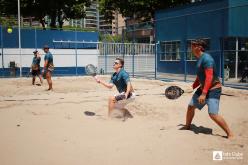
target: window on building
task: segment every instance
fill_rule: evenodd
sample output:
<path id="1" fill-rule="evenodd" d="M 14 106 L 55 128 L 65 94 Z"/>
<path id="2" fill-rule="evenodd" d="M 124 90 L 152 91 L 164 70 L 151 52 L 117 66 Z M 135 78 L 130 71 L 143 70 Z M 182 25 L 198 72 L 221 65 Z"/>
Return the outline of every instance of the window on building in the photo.
<path id="1" fill-rule="evenodd" d="M 188 61 L 195 60 L 196 60 L 195 56 L 193 55 L 191 47 L 192 43 L 192 41 L 196 40 L 194 39 L 189 39 L 191 40 L 187 40 L 187 59 Z M 202 38 L 202 40 L 204 40 L 206 42 L 207 46 L 205 50 L 205 51 L 209 51 L 210 49 L 210 39 L 206 38 Z"/>
<path id="2" fill-rule="evenodd" d="M 180 60 L 180 41 L 164 41 L 166 42 L 161 42 L 161 49 L 160 60 L 163 61 L 169 61 Z"/>
<path id="3" fill-rule="evenodd" d="M 229 78 L 242 77 L 242 73 L 243 74 L 246 67 L 248 67 L 248 38 L 238 37 L 225 37 L 227 38 L 223 38 L 223 44 L 224 62 L 224 66 L 225 70 L 227 67 L 229 70 Z"/>

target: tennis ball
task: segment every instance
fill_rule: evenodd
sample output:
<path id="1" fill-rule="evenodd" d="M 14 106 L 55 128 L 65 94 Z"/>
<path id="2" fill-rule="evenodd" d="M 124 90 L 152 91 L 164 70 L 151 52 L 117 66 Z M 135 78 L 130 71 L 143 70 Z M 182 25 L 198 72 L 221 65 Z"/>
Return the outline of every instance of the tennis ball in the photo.
<path id="1" fill-rule="evenodd" d="M 8 33 L 12 33 L 12 28 L 8 28 L 7 31 Z"/>

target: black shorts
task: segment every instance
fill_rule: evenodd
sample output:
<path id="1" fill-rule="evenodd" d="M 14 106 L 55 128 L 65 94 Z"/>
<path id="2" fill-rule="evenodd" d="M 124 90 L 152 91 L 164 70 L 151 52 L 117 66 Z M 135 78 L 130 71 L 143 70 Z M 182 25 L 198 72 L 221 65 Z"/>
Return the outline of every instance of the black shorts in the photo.
<path id="1" fill-rule="evenodd" d="M 36 70 L 32 70 L 32 76 L 39 76 L 40 74 L 40 69 Z"/>

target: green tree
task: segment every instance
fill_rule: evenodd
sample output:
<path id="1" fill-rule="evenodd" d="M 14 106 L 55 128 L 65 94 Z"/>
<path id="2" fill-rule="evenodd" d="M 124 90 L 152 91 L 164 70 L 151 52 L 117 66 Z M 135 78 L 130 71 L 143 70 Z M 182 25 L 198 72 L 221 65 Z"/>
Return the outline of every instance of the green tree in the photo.
<path id="1" fill-rule="evenodd" d="M 185 4 L 191 2 L 191 0 L 99 0 L 100 2 L 100 12 L 105 15 L 105 18 L 112 21 L 114 12 L 117 11 L 121 13 L 124 17 L 129 17 L 137 19 L 141 19 L 145 21 L 150 19 L 154 17 L 154 14 L 156 10 L 161 9 L 173 7 L 179 5 Z"/>
<path id="2" fill-rule="evenodd" d="M 25 17 L 26 16 L 33 16 L 40 20 L 39 21 L 42 25 L 44 29 L 45 27 L 45 22 L 44 18 L 47 14 L 51 19 L 50 27 L 53 28 L 57 28 L 56 25 L 56 19 L 58 20 L 59 24 L 59 28 L 62 28 L 64 19 L 76 19 L 85 17 L 85 6 L 90 6 L 91 2 L 91 0 L 20 0 L 21 8 L 21 15 Z M 0 0 L 0 16 L 4 16 L 17 15 L 17 0 Z"/>

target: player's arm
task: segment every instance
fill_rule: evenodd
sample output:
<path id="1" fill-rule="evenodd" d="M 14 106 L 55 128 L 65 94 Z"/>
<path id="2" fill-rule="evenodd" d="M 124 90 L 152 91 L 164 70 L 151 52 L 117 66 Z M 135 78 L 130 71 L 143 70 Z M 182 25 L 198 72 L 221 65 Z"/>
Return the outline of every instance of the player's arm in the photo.
<path id="1" fill-rule="evenodd" d="M 113 88 L 114 84 L 110 83 L 107 83 L 100 80 L 100 84 L 101 84 L 106 87 L 110 89 Z"/>
<path id="2" fill-rule="evenodd" d="M 205 77 L 206 77 L 203 90 L 202 92 L 203 94 L 207 94 L 207 93 L 209 90 L 212 84 L 213 76 L 213 68 L 206 68 L 205 71 Z"/>
<path id="3" fill-rule="evenodd" d="M 122 76 L 125 81 L 126 85 L 127 83 L 127 88 L 125 94 L 126 100 L 128 96 L 132 89 L 132 87 L 129 75 L 127 74 L 129 73 L 123 73 Z"/>
<path id="4" fill-rule="evenodd" d="M 127 83 L 127 89 L 125 93 L 126 99 L 131 91 L 131 82 L 129 80 Z"/>
<path id="5" fill-rule="evenodd" d="M 97 82 L 110 89 L 113 88 L 114 84 L 112 83 L 107 83 L 99 79 L 98 78 Z"/>
<path id="6" fill-rule="evenodd" d="M 30 72 L 32 72 L 32 63 L 30 67 Z"/>
<path id="7" fill-rule="evenodd" d="M 45 55 L 44 66 L 42 71 L 44 74 L 44 72 L 47 67 L 48 63 L 48 60 Z"/>
<path id="8" fill-rule="evenodd" d="M 192 87 L 193 89 L 197 88 L 200 84 L 199 77 L 197 76 L 193 84 L 192 83 Z"/>
<path id="9" fill-rule="evenodd" d="M 44 68 L 43 69 L 47 68 L 48 62 L 48 60 L 45 60 L 44 64 Z"/>

